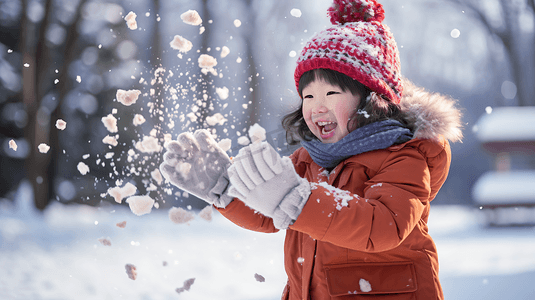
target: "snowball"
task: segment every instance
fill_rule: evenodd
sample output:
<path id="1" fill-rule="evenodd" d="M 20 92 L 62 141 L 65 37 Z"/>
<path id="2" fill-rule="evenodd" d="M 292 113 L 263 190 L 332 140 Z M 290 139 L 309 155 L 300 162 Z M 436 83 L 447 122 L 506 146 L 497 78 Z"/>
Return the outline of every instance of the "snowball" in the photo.
<path id="1" fill-rule="evenodd" d="M 116 226 L 120 228 L 124 228 L 126 227 L 126 223 L 128 222 L 124 221 L 121 221 L 123 222 L 116 223 Z"/>
<path id="2" fill-rule="evenodd" d="M 60 130 L 64 130 L 66 127 L 66 122 L 63 120 L 62 119 L 58 119 L 55 124 L 56 128 Z"/>
<path id="3" fill-rule="evenodd" d="M 227 120 L 228 119 L 225 119 L 221 113 L 217 113 L 212 116 L 208 116 L 206 119 L 207 124 L 210 126 L 220 125 L 224 125 Z"/>
<path id="4" fill-rule="evenodd" d="M 223 46 L 221 52 L 220 57 L 223 58 L 227 56 L 230 52 L 230 50 L 227 46 Z"/>
<path id="5" fill-rule="evenodd" d="M 188 40 L 179 35 L 175 35 L 173 40 L 170 43 L 171 48 L 178 50 L 181 52 L 186 53 L 191 50 L 193 46 L 191 42 Z"/>
<path id="6" fill-rule="evenodd" d="M 250 127 L 249 130 L 249 136 L 251 139 L 253 143 L 260 142 L 266 139 L 266 130 L 258 124 L 256 123 Z"/>
<path id="7" fill-rule="evenodd" d="M 47 153 L 48 152 L 50 148 L 51 147 L 44 143 L 40 143 L 42 144 L 39 144 L 38 148 L 39 152 L 43 153 Z"/>
<path id="8" fill-rule="evenodd" d="M 81 83 L 81 79 L 82 81 L 81 76 L 78 75 L 76 78 L 76 81 L 79 83 Z"/>
<path id="9" fill-rule="evenodd" d="M 265 278 L 263 276 L 256 273 L 255 272 L 254 276 L 256 280 L 256 281 L 261 282 L 265 282 Z"/>
<path id="10" fill-rule="evenodd" d="M 133 125 L 136 126 L 140 125 L 144 123 L 145 123 L 146 119 L 141 115 L 139 114 L 135 114 L 133 120 Z"/>
<path id="11" fill-rule="evenodd" d="M 133 280 L 135 280 L 137 277 L 136 267 L 134 265 L 130 264 L 126 264 L 125 266 L 126 272 L 129 278 Z"/>
<path id="12" fill-rule="evenodd" d="M 182 208 L 178 207 L 172 207 L 169 211 L 169 218 L 173 223 L 177 224 L 181 224 L 186 223 L 194 219 L 194 215 L 190 212 L 187 211 Z"/>
<path id="13" fill-rule="evenodd" d="M 241 25 L 241 21 L 237 19 L 235 19 L 234 22 L 233 21 L 235 27 L 240 27 Z"/>
<path id="14" fill-rule="evenodd" d="M 370 292 L 372 290 L 371 285 L 367 280 L 361 278 L 359 281 L 360 290 L 363 292 Z"/>
<path id="15" fill-rule="evenodd" d="M 17 151 L 17 147 L 18 147 L 16 143 L 12 138 L 9 142 L 9 148 L 14 149 L 12 150 Z"/>
<path id="16" fill-rule="evenodd" d="M 146 195 L 141 195 L 143 196 L 133 196 L 129 197 L 126 201 L 126 203 L 128 203 L 131 210 L 135 215 L 139 216 L 150 213 L 155 202 L 153 199 Z"/>
<path id="17" fill-rule="evenodd" d="M 86 175 L 90 170 L 88 166 L 83 162 L 79 162 L 77 166 L 78 171 L 83 175 Z"/>
<path id="18" fill-rule="evenodd" d="M 193 10 L 189 10 L 179 16 L 180 17 L 184 23 L 191 25 L 197 26 L 201 24 L 202 24 L 202 20 L 200 16 L 197 11 Z"/>
<path id="19" fill-rule="evenodd" d="M 102 245 L 107 246 L 111 246 L 111 242 L 109 238 L 109 237 L 107 238 L 99 238 L 98 240 Z"/>
<path id="20" fill-rule="evenodd" d="M 239 136 L 237 143 L 243 146 L 249 145 L 250 141 L 246 136 L 241 136 L 240 138 Z"/>
<path id="21" fill-rule="evenodd" d="M 221 100 L 226 100 L 229 96 L 229 89 L 226 87 L 220 88 L 216 87 L 216 89 L 215 89 L 217 94 Z"/>
<path id="22" fill-rule="evenodd" d="M 162 150 L 162 146 L 159 145 L 158 139 L 152 136 L 144 136 L 142 140 L 143 141 L 138 141 L 135 145 L 136 149 L 144 153 L 148 153 L 159 152 Z"/>
<path id="23" fill-rule="evenodd" d="M 456 29 L 453 29 L 450 34 L 452 38 L 458 38 L 460 35 L 460 30 Z"/>
<path id="24" fill-rule="evenodd" d="M 211 221 L 212 219 L 212 206 L 210 205 L 208 205 L 200 211 L 199 216 L 200 217 L 205 220 L 207 221 Z"/>
<path id="25" fill-rule="evenodd" d="M 108 114 L 107 116 L 101 118 L 101 120 L 104 125 L 109 132 L 114 133 L 118 132 L 117 121 L 117 120 L 112 114 Z"/>
<path id="26" fill-rule="evenodd" d="M 102 141 L 103 143 L 108 144 L 113 146 L 117 146 L 118 143 L 116 137 L 114 137 L 107 135 Z"/>
<path id="27" fill-rule="evenodd" d="M 201 54 L 199 58 L 198 59 L 198 63 L 200 68 L 212 68 L 216 66 L 217 65 L 217 61 L 216 58 L 206 54 Z"/>
<path id="28" fill-rule="evenodd" d="M 290 13 L 292 16 L 297 18 L 301 17 L 302 13 L 300 9 L 293 8 L 295 9 L 291 9 Z"/>
<path id="29" fill-rule="evenodd" d="M 126 106 L 129 106 L 135 103 L 141 93 L 141 91 L 137 90 L 131 90 L 125 91 L 127 90 L 118 89 L 116 93 L 116 97 L 119 102 Z"/>
<path id="30" fill-rule="evenodd" d="M 121 203 L 123 199 L 132 196 L 136 193 L 137 189 L 136 186 L 129 182 L 122 187 L 117 186 L 112 188 L 108 188 L 108 194 L 114 198 L 117 203 Z"/>
<path id="31" fill-rule="evenodd" d="M 137 24 L 136 19 L 137 15 L 133 12 L 131 11 L 125 16 L 125 20 L 127 25 L 129 29 L 133 30 L 137 29 Z"/>
<path id="32" fill-rule="evenodd" d="M 163 181 L 163 178 L 159 170 L 157 169 L 156 169 L 151 172 L 151 176 L 160 186 Z"/>
<path id="33" fill-rule="evenodd" d="M 232 140 L 227 138 L 218 142 L 218 146 L 224 151 L 226 152 L 226 151 L 230 150 L 232 141 L 230 141 Z"/>
<path id="34" fill-rule="evenodd" d="M 185 291 L 189 291 L 195 280 L 195 278 L 191 278 L 185 281 L 184 282 L 183 287 L 175 289 L 177 293 L 181 293 Z"/>

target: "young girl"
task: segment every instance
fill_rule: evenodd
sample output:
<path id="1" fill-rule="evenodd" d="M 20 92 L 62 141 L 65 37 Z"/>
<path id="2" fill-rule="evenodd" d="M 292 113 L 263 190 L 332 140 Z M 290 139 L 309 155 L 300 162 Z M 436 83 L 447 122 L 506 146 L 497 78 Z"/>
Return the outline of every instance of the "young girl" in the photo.
<path id="1" fill-rule="evenodd" d="M 430 204 L 447 178 L 451 157 L 448 140 L 457 141 L 461 139 L 460 114 L 452 100 L 437 94 L 430 94 L 401 79 L 398 50 L 389 29 L 381 23 L 384 17 L 382 6 L 373 0 L 335 0 L 329 12 L 333 26 L 315 35 L 305 46 L 298 60 L 295 75 L 296 86 L 302 101 L 299 109 L 282 119 L 289 143 L 299 143 L 303 145 L 289 157 L 282 157 L 267 143 L 256 143 L 243 148 L 231 162 L 206 131 L 180 134 L 178 141 L 168 144 L 161 171 L 169 181 L 212 204 L 228 219 L 245 228 L 262 232 L 274 232 L 285 228 L 285 264 L 288 280 L 282 299 L 422 299 L 443 299 L 438 273 L 437 250 L 427 228 Z"/>

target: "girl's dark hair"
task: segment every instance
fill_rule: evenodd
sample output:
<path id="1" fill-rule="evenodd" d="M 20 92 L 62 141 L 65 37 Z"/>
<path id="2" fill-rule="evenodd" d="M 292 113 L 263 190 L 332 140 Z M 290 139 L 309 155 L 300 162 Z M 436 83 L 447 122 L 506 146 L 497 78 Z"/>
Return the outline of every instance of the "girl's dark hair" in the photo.
<path id="1" fill-rule="evenodd" d="M 347 127 L 349 133 L 357 128 L 379 121 L 390 119 L 394 119 L 399 121 L 412 131 L 413 129 L 406 120 L 398 105 L 378 95 L 371 96 L 372 91 L 366 86 L 346 75 L 336 71 L 328 69 L 316 69 L 306 72 L 300 77 L 298 92 L 301 99 L 301 103 L 300 107 L 282 118 L 282 126 L 286 131 L 286 139 L 289 145 L 293 145 L 297 144 L 302 140 L 309 141 L 316 138 L 309 129 L 304 119 L 302 112 L 302 90 L 312 82 L 316 80 L 323 80 L 332 85 L 340 87 L 344 92 L 349 90 L 354 96 L 360 96 L 361 100 L 359 106 L 348 122 Z"/>

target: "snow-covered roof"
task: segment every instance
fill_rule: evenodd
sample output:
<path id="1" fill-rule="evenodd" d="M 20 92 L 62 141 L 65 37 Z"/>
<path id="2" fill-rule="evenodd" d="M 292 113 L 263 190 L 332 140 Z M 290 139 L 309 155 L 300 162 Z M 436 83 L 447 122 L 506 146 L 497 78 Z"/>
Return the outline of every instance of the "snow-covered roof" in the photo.
<path id="1" fill-rule="evenodd" d="M 494 205 L 507 204 L 535 204 L 535 170 L 516 170 L 518 171 L 500 172 L 488 172 L 479 177 L 472 190 L 472 194 L 474 201 L 478 204 Z"/>
<path id="2" fill-rule="evenodd" d="M 535 141 L 535 107 L 500 107 L 496 108 L 493 108 L 491 113 L 486 114 L 480 117 L 477 123 L 475 132 L 477 137 L 481 142 L 504 141 Z"/>

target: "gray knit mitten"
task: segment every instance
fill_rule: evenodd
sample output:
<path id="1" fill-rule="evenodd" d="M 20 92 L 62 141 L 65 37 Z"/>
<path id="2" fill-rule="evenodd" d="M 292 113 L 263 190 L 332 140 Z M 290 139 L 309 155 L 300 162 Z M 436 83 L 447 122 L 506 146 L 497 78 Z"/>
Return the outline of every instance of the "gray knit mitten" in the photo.
<path id="1" fill-rule="evenodd" d="M 311 192 L 309 182 L 301 177 L 296 173 L 292 161 L 287 157 L 282 157 L 266 142 L 254 143 L 241 149 L 228 170 L 230 185 L 228 194 L 241 200 L 247 205 L 257 211 L 273 219 L 276 228 L 285 229 L 295 221 L 306 203 Z"/>
<path id="2" fill-rule="evenodd" d="M 224 208 L 231 202 L 233 198 L 227 194 L 227 188 L 229 184 L 227 170 L 231 162 L 227 154 L 216 143 L 208 131 L 202 129 L 196 131 L 192 134 L 188 132 L 182 133 L 178 136 L 177 141 L 171 141 L 166 146 L 167 151 L 163 156 L 164 161 L 160 166 L 160 170 L 165 179 L 169 181 L 174 185 L 189 193 L 194 195 L 203 200 L 218 207 Z"/>

